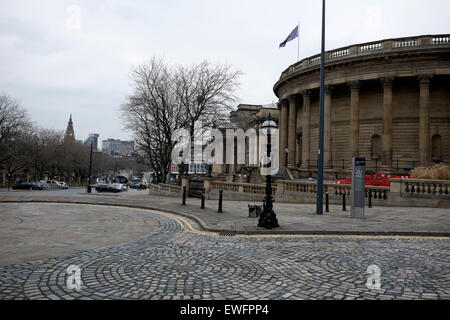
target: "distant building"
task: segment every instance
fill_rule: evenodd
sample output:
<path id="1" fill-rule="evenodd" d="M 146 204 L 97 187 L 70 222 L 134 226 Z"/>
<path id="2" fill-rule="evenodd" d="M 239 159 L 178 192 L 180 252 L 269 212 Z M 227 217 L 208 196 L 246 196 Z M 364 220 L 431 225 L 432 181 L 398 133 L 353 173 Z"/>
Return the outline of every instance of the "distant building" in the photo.
<path id="1" fill-rule="evenodd" d="M 84 141 L 84 143 L 86 146 L 90 146 L 92 141 L 93 149 L 94 150 L 98 150 L 98 140 L 99 134 L 95 133 L 90 133 L 88 138 Z"/>
<path id="2" fill-rule="evenodd" d="M 72 119 L 72 115 L 70 115 L 69 121 L 67 127 L 64 138 L 64 143 L 75 143 L 75 136 L 74 132 Z"/>
<path id="3" fill-rule="evenodd" d="M 134 141 L 122 141 L 119 139 L 108 139 L 102 141 L 102 153 L 107 154 L 113 156 L 130 156 L 133 154 L 134 148 Z"/>
<path id="4" fill-rule="evenodd" d="M 131 156 L 133 153 L 135 149 L 135 146 L 134 141 L 121 141 L 120 148 L 120 154 L 124 156 Z"/>

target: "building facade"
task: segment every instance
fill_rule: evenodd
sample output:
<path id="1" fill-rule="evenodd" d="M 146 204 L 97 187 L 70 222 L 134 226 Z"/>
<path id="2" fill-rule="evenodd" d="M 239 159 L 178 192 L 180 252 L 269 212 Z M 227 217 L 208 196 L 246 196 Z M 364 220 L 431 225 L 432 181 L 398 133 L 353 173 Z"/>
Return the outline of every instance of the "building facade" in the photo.
<path id="1" fill-rule="evenodd" d="M 326 52 L 325 67 L 324 132 L 324 167 L 328 170 L 346 169 L 350 167 L 352 157 L 365 157 L 369 168 L 380 171 L 392 172 L 406 170 L 419 166 L 427 166 L 435 162 L 450 163 L 450 35 L 436 35 L 384 40 L 350 46 Z M 274 86 L 274 91 L 279 99 L 279 149 L 280 165 L 305 170 L 317 167 L 319 123 L 320 54 L 302 60 L 286 69 Z"/>
<path id="2" fill-rule="evenodd" d="M 84 145 L 88 146 L 92 145 L 91 144 L 92 141 L 93 149 L 94 150 L 98 150 L 98 142 L 99 134 L 95 133 L 91 133 L 88 138 L 84 141 Z"/>
<path id="3" fill-rule="evenodd" d="M 273 120 L 278 123 L 279 119 L 279 111 L 275 102 L 274 104 L 258 105 L 242 104 L 238 105 L 236 110 L 230 113 L 230 117 L 231 129 L 241 129 L 245 132 L 251 129 L 255 129 L 257 135 L 256 138 L 256 157 L 257 161 L 261 158 L 262 154 L 266 150 L 261 150 L 260 147 L 259 131 L 263 122 L 268 119 L 269 113 Z M 227 163 L 226 133 L 226 128 L 220 129 L 223 133 L 223 164 L 213 164 L 212 169 L 212 173 L 218 175 L 228 175 L 232 176 L 239 175 L 246 178 L 241 179 L 242 182 L 251 182 L 260 183 L 259 168 L 259 164 L 251 163 L 249 151 L 250 147 L 249 145 L 250 141 L 246 138 L 245 143 L 245 164 L 238 164 L 237 157 L 237 141 L 235 141 L 234 148 L 234 163 Z M 276 146 L 273 146 L 273 152 L 277 151 Z M 257 180 L 251 180 L 253 176 Z"/>
<path id="4" fill-rule="evenodd" d="M 108 139 L 102 141 L 102 153 L 112 156 L 131 156 L 134 152 L 135 148 L 134 141 L 122 141 L 119 139 Z"/>

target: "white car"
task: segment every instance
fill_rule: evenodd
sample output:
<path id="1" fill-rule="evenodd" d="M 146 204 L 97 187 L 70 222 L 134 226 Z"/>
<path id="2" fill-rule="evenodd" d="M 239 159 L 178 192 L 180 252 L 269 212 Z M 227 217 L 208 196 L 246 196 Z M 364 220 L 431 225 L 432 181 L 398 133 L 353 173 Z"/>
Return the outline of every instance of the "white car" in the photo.
<path id="1" fill-rule="evenodd" d="M 125 190 L 126 190 L 126 185 L 124 190 L 124 185 L 119 183 L 114 183 L 110 185 L 113 186 L 111 187 L 119 192 Z"/>
<path id="2" fill-rule="evenodd" d="M 59 182 L 60 188 L 63 189 L 68 189 L 68 184 L 67 186 L 66 182 Z"/>

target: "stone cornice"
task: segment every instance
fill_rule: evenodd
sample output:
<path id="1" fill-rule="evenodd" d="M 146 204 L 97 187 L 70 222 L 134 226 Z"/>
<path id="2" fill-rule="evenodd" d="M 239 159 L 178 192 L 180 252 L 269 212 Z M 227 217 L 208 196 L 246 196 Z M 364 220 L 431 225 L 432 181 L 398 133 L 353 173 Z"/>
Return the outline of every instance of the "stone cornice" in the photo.
<path id="1" fill-rule="evenodd" d="M 446 54 L 450 53 L 450 35 L 426 35 L 404 38 L 390 39 L 367 43 L 359 44 L 333 50 L 326 53 L 325 67 L 329 71 L 340 65 L 346 65 L 359 62 L 364 63 L 371 60 L 389 59 L 393 57 L 401 57 L 418 56 L 426 54 Z M 320 54 L 304 59 L 285 70 L 279 80 L 274 86 L 274 91 L 277 96 L 280 95 L 278 91 L 282 86 L 296 78 L 319 72 L 320 68 Z"/>

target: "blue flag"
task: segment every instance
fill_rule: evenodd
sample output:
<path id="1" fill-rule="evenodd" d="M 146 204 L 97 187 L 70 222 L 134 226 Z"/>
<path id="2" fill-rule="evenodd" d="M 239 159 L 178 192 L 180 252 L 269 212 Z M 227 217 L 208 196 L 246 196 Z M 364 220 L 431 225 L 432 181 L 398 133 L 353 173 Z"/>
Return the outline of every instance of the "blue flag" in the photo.
<path id="1" fill-rule="evenodd" d="M 294 29 L 289 35 L 286 39 L 286 40 L 282 42 L 279 46 L 281 49 L 281 47 L 285 47 L 286 43 L 298 37 L 298 27 L 297 25 Z"/>

